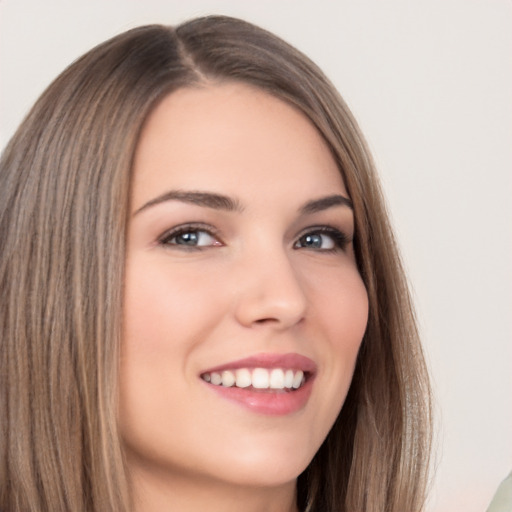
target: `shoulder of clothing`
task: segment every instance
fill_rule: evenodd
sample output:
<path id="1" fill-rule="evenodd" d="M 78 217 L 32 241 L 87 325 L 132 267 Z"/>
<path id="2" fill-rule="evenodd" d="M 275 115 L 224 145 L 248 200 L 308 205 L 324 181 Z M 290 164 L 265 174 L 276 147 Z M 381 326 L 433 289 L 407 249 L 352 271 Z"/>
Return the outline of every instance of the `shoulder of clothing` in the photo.
<path id="1" fill-rule="evenodd" d="M 502 482 L 498 488 L 496 493 L 489 506 L 486 512 L 512 512 L 512 471 L 506 479 Z"/>

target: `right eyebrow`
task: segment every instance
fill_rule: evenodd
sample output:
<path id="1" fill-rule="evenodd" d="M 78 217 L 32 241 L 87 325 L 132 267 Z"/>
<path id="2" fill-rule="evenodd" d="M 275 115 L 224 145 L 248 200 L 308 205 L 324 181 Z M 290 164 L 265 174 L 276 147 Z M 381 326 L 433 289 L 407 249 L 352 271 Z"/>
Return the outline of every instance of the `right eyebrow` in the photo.
<path id="1" fill-rule="evenodd" d="M 146 209 L 161 203 L 169 201 L 179 201 L 204 207 L 220 210 L 241 212 L 243 208 L 239 201 L 230 197 L 216 193 L 196 191 L 171 190 L 163 194 L 152 199 L 136 210 L 133 216 Z"/>

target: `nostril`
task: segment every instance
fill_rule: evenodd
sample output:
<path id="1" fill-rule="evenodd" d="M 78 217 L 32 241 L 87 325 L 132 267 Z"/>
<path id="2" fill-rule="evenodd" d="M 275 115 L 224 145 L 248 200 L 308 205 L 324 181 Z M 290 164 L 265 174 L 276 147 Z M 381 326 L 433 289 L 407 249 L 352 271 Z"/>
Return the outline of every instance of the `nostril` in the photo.
<path id="1" fill-rule="evenodd" d="M 259 324 L 269 323 L 272 322 L 277 322 L 278 320 L 274 318 L 270 318 L 270 317 L 268 318 L 264 318 L 256 320 L 254 323 Z"/>
<path id="2" fill-rule="evenodd" d="M 238 321 L 245 326 L 272 327 L 280 327 L 285 328 L 296 324 L 302 320 L 305 313 L 307 302 L 300 283 L 290 268 L 277 269 L 273 273 L 262 275 L 253 274 L 253 278 L 245 281 L 246 285 L 240 288 L 236 296 L 235 309 L 235 315 Z"/>

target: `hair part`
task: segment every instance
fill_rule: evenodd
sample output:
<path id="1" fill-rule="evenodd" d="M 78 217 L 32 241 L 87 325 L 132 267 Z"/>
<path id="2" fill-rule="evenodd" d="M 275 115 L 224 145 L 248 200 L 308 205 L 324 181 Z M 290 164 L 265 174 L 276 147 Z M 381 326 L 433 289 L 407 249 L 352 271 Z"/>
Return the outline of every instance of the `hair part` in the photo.
<path id="1" fill-rule="evenodd" d="M 16 511 L 130 511 L 131 505 L 125 463 L 116 423 L 126 234 L 133 157 L 144 121 L 163 97 L 180 88 L 222 81 L 239 81 L 257 87 L 295 106 L 307 116 L 326 140 L 337 163 L 354 206 L 356 229 L 355 251 L 359 268 L 368 292 L 370 308 L 368 324 L 349 392 L 337 421 L 313 461 L 298 480 L 298 506 L 305 511 L 419 511 L 423 506 L 430 448 L 430 390 L 408 288 L 369 151 L 350 111 L 323 73 L 301 53 L 273 35 L 246 22 L 225 17 L 205 17 L 172 28 L 155 25 L 134 29 L 103 43 L 75 62 L 51 84 L 21 125 L 3 154 L 0 171 L 0 232 L 3 242 L 0 257 L 0 407 L 2 411 L 0 447 L 0 509 Z"/>

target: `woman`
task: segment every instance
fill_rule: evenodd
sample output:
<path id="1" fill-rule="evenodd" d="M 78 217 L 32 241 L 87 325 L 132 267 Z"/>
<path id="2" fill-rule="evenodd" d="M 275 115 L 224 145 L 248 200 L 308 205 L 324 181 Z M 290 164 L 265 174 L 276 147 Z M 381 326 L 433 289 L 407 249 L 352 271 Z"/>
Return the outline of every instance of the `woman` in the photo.
<path id="1" fill-rule="evenodd" d="M 428 382 L 405 280 L 368 150 L 351 114 L 328 80 L 306 57 L 271 34 L 240 20 L 209 16 L 174 28 L 151 26 L 134 29 L 95 48 L 64 71 L 41 97 L 6 149 L 1 163 L 2 411 L 2 465 L 0 510 L 195 510 L 208 505 L 209 510 L 412 511 L 423 508 L 428 459 L 430 410 Z"/>

